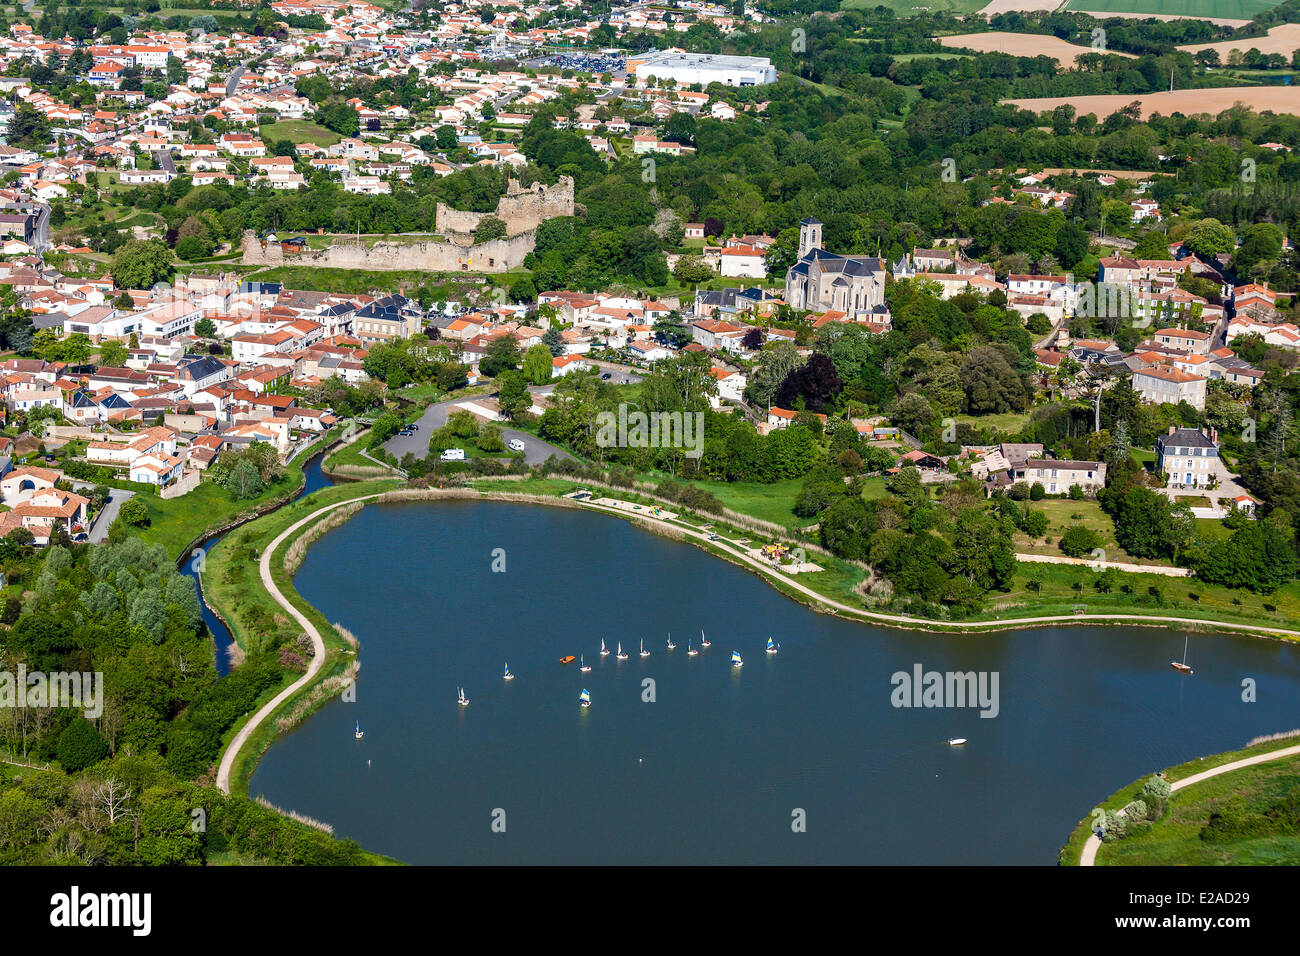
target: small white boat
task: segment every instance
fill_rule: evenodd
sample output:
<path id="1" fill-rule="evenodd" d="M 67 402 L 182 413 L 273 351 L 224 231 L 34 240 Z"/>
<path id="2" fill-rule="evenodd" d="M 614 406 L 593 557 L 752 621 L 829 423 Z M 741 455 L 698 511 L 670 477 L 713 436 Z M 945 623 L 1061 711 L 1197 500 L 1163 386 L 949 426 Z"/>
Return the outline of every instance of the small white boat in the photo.
<path id="1" fill-rule="evenodd" d="M 778 651 L 778 647 L 770 636 L 766 646 L 766 654 L 775 655 Z"/>
<path id="2" fill-rule="evenodd" d="M 601 646 L 600 655 L 605 657 L 611 653 L 606 646 L 603 638 L 601 642 Z"/>
<path id="3" fill-rule="evenodd" d="M 510 681 L 514 679 L 514 675 L 510 672 L 508 666 L 508 662 L 506 662 L 503 678 L 506 681 Z"/>
<path id="4" fill-rule="evenodd" d="M 743 666 L 743 660 L 737 651 L 733 651 L 731 659 L 732 668 L 739 668 Z"/>
<path id="5" fill-rule="evenodd" d="M 644 641 L 642 638 L 640 645 L 640 651 L 639 656 L 643 658 L 650 656 L 650 652 L 644 648 Z"/>
<path id="6" fill-rule="evenodd" d="M 587 673 L 585 672 L 590 672 L 591 668 L 590 665 L 585 665 L 585 660 L 580 654 L 580 672 Z"/>
<path id="7" fill-rule="evenodd" d="M 688 649 L 687 653 L 689 657 L 693 657 L 698 655 L 698 650 L 692 647 L 688 639 Z"/>
<path id="8" fill-rule="evenodd" d="M 967 738 L 949 738 L 947 742 L 949 746 L 957 747 L 965 745 L 967 742 Z"/>
<path id="9" fill-rule="evenodd" d="M 667 650 L 671 651 L 675 649 L 677 645 L 671 640 L 671 634 L 669 633 L 666 646 Z"/>
<path id="10" fill-rule="evenodd" d="M 359 727 L 359 720 L 356 725 L 355 734 L 355 739 L 361 740 L 364 736 L 364 732 L 361 731 Z"/>
<path id="11" fill-rule="evenodd" d="M 619 642 L 616 657 L 616 659 L 621 661 L 628 659 L 628 654 L 622 651 L 621 646 L 621 642 Z"/>
<path id="12" fill-rule="evenodd" d="M 711 646 L 711 642 L 709 642 L 705 636 L 703 629 L 701 632 L 702 640 L 702 644 L 700 645 L 704 648 L 707 648 Z"/>
<path id="13" fill-rule="evenodd" d="M 580 703 L 583 708 L 586 708 L 590 706 L 590 695 L 587 689 L 583 689 L 580 695 Z"/>
<path id="14" fill-rule="evenodd" d="M 458 704 L 463 707 L 468 705 L 469 701 L 462 688 L 458 688 Z"/>

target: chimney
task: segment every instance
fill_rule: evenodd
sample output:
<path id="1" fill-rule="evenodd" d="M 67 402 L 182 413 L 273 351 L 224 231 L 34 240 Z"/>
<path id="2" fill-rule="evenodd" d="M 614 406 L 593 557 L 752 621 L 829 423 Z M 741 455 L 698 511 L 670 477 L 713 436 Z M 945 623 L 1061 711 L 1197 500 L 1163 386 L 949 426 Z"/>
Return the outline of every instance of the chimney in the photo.
<path id="1" fill-rule="evenodd" d="M 1170 425 L 1168 431 L 1168 435 L 1173 435 L 1176 429 L 1176 426 L 1172 425 Z"/>

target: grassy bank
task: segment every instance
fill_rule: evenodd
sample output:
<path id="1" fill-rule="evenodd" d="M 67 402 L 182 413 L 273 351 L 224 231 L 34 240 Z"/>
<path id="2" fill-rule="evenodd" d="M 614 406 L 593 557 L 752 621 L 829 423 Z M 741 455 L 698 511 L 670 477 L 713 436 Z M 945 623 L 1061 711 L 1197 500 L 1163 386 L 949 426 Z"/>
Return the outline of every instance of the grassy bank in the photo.
<path id="1" fill-rule="evenodd" d="M 1300 787 L 1300 757 L 1294 756 L 1231 771 L 1172 794 L 1168 812 L 1146 832 L 1101 845 L 1096 860 L 1096 865 L 1199 865 L 1300 863 L 1300 835 L 1270 835 L 1223 843 L 1208 843 L 1200 839 L 1200 832 L 1211 814 L 1235 798 L 1256 805 L 1271 803 Z M 1300 744 L 1300 736 L 1264 742 L 1238 750 L 1208 756 L 1164 770 L 1169 783 L 1242 759 Z M 1083 846 L 1091 833 L 1092 814 L 1076 826 L 1059 855 L 1060 864 L 1078 866 Z M 1097 805 L 1103 810 L 1119 810 L 1135 798 L 1149 777 L 1143 777 L 1112 794 Z"/>

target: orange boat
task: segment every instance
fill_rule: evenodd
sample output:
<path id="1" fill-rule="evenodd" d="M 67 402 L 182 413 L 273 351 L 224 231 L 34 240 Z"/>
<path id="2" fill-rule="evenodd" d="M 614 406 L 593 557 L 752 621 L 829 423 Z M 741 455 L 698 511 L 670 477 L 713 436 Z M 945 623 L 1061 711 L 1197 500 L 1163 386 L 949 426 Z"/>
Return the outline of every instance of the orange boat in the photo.
<path id="1" fill-rule="evenodd" d="M 573 662 L 576 658 L 572 655 L 568 655 L 561 658 L 560 663 L 564 664 L 568 664 Z"/>

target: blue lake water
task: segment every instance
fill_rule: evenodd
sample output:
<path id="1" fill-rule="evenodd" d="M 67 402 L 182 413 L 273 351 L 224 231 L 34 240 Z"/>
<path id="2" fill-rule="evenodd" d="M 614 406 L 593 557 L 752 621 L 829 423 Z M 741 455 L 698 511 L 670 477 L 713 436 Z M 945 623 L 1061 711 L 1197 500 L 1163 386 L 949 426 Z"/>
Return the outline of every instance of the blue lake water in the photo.
<path id="1" fill-rule="evenodd" d="M 1190 637 L 1191 678 L 1168 667 L 1183 652 L 1183 634 L 1155 629 L 1061 627 L 990 635 L 936 635 L 876 628 L 817 614 L 779 595 L 759 578 L 694 549 L 601 515 L 522 504 L 451 502 L 371 506 L 314 545 L 294 581 L 303 597 L 361 638 L 361 667 L 356 703 L 333 702 L 269 749 L 252 780 L 251 793 L 328 822 L 369 849 L 413 863 L 1052 863 L 1073 825 L 1111 791 L 1157 768 L 1242 745 L 1255 735 L 1300 727 L 1300 649 L 1273 641 L 1207 634 Z M 998 672 L 1000 713 L 983 720 L 975 709 L 899 709 L 891 705 L 891 675 L 920 663 L 926 670 Z M 601 638 L 630 652 L 626 662 L 598 656 Z M 685 653 L 703 628 L 713 645 L 693 659 Z M 590 674 L 558 662 L 566 654 L 585 655 Z M 1243 703 L 1241 683 L 1256 680 L 1258 703 Z M 497 548 L 505 550 L 506 572 L 490 570 Z M 769 634 L 781 644 L 778 655 L 763 653 Z M 644 702 L 645 678 L 654 679 L 654 702 Z M 802 810 L 807 832 L 793 832 L 792 819 Z M 745 658 L 739 671 L 728 664 L 733 648 Z M 586 711 L 577 702 L 584 686 L 593 699 Z M 948 737 L 969 738 L 965 748 L 947 747 Z M 501 680 L 506 660 L 517 679 Z M 460 685 L 472 703 L 456 705 Z M 652 656 L 636 656 L 642 637 Z"/>

